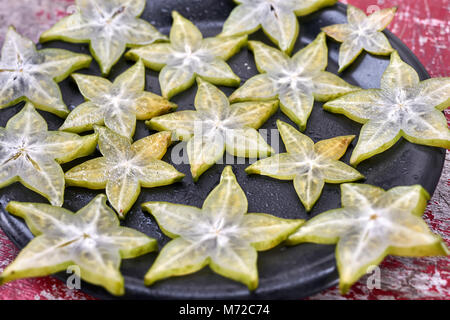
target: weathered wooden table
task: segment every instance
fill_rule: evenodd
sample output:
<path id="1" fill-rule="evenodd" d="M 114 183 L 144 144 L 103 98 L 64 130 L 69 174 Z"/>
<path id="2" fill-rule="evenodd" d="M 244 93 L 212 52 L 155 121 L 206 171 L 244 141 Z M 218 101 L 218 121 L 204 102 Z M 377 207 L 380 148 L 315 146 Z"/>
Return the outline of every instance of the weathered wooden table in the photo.
<path id="1" fill-rule="evenodd" d="M 355 5 L 369 13 L 380 8 L 398 6 L 399 10 L 395 19 L 389 29 L 406 43 L 419 58 L 432 77 L 450 76 L 450 20 L 450 6 L 448 0 L 341 0 L 341 2 Z M 340 296 L 335 287 L 310 298 L 315 299 L 450 299 L 450 258 L 424 258 L 420 259 L 389 257 L 381 265 L 381 289 L 370 289 L 367 285 L 367 277 L 361 279 L 345 297 Z M 73 11 L 73 0 L 0 0 L 0 42 L 2 42 L 7 26 L 13 24 L 22 33 L 37 41 L 41 32 L 49 27 L 62 17 Z M 63 282 L 51 277 L 17 280 L 0 287 L 0 299 L 93 299 L 80 291 L 69 290 Z M 426 212 L 426 219 L 433 231 L 441 235 L 450 246 L 450 153 L 447 151 L 447 158 L 440 182 Z M 19 252 L 0 229 L 0 270 L 10 263 Z M 450 112 L 447 111 L 447 118 L 450 122 Z"/>

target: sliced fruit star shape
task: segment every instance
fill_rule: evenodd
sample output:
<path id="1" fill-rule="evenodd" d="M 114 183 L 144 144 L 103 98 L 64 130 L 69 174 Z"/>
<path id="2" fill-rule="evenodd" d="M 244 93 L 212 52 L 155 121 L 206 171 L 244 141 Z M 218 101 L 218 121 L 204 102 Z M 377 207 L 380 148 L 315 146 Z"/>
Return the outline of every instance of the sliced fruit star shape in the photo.
<path id="1" fill-rule="evenodd" d="M 198 90 L 195 100 L 196 111 L 190 110 L 185 110 L 153 118 L 145 123 L 152 129 L 162 131 L 172 131 L 176 139 L 187 141 L 187 151 L 193 180 L 197 181 L 201 174 L 223 157 L 225 150 L 230 154 L 238 157 L 251 158 L 265 157 L 274 152 L 257 130 L 277 109 L 278 105 L 277 101 L 239 103 L 230 105 L 226 95 L 213 85 L 198 78 Z"/>
<path id="2" fill-rule="evenodd" d="M 53 131 L 47 131 L 47 123 L 34 108 L 31 103 L 27 103 L 22 110 L 8 121 L 5 128 L 0 127 L 0 188 L 7 186 L 17 181 L 21 182 L 24 186 L 40 194 L 49 200 L 54 206 L 62 206 L 65 185 L 63 169 L 59 165 L 90 154 L 94 151 L 97 144 L 97 134 L 82 136 L 72 133 Z"/>
<path id="3" fill-rule="evenodd" d="M 238 86 L 240 83 L 240 78 L 236 75 L 225 61 L 232 57 L 235 54 L 247 43 L 247 36 L 233 36 L 220 38 L 214 37 L 204 39 L 202 33 L 193 23 L 181 16 L 178 12 L 174 11 L 172 15 L 173 17 L 173 24 L 170 33 L 170 43 L 156 43 L 140 48 L 130 50 L 126 55 L 127 58 L 137 60 L 141 58 L 147 67 L 156 71 L 160 71 L 159 78 L 162 94 L 164 97 L 169 99 L 175 95 L 191 87 L 194 83 L 196 78 L 200 77 L 216 85 L 233 86 Z"/>
<path id="4" fill-rule="evenodd" d="M 334 5 L 338 0 L 234 0 L 238 5 L 231 13 L 224 25 L 222 33 L 223 36 L 250 34 L 262 28 L 265 33 L 283 52 L 290 53 L 295 45 L 299 31 L 299 24 L 297 16 L 304 16 L 314 12 L 324 7 Z"/>
<path id="5" fill-rule="evenodd" d="M 147 188 L 169 185 L 182 179 L 184 175 L 176 170 L 173 166 L 161 160 L 171 142 L 171 132 L 162 132 L 141 139 L 131 144 L 129 140 L 105 127 L 95 126 L 95 130 L 99 136 L 98 143 L 100 151 L 104 156 L 89 160 L 69 170 L 65 175 L 67 186 L 77 186 L 92 189 L 105 189 L 109 201 L 114 209 L 118 212 L 119 218 L 123 219 L 137 199 L 140 193 L 141 186 Z"/>
<path id="6" fill-rule="evenodd" d="M 245 194 L 237 182 L 230 166 L 227 166 L 223 171 L 219 185 L 208 195 L 201 209 L 195 207 L 164 202 L 147 202 L 142 205 L 144 209 L 148 211 L 155 217 L 163 232 L 174 239 L 164 246 L 151 268 L 145 276 L 145 284 L 150 285 L 157 281 L 168 277 L 185 275 L 193 273 L 208 265 L 215 272 L 221 275 L 243 283 L 251 290 L 256 289 L 258 285 L 257 252 L 271 249 L 283 241 L 302 224 L 304 220 L 297 220 L 283 219 L 266 214 L 258 213 L 247 213 L 248 203 Z"/>
<path id="7" fill-rule="evenodd" d="M 350 161 L 352 165 L 356 165 L 365 160 L 390 148 L 402 137 L 413 143 L 450 149 L 450 131 L 448 127 L 446 118 L 442 111 L 450 106 L 450 78 L 433 78 L 421 82 L 416 71 L 402 60 L 397 52 L 393 52 L 390 63 L 383 75 L 381 81 L 381 89 L 370 89 L 352 93 L 324 104 L 325 110 L 342 114 L 355 121 L 364 124 L 361 130 L 358 142 L 354 150 Z"/>
<path id="8" fill-rule="evenodd" d="M 325 34 L 321 32 L 314 41 L 291 58 L 277 49 L 255 41 L 249 41 L 249 47 L 254 53 L 257 68 L 261 74 L 251 78 L 230 96 L 230 101 L 234 102 L 243 101 L 252 101 L 272 99 L 279 99 L 281 110 L 293 121 L 299 126 L 302 131 L 306 128 L 307 121 L 312 110 L 315 99 L 324 102 L 350 92 L 359 90 L 359 88 L 349 84 L 334 74 L 325 71 L 328 63 L 328 52 Z"/>
<path id="9" fill-rule="evenodd" d="M 382 32 L 391 22 L 395 15 L 397 7 L 379 10 L 368 16 L 361 10 L 348 4 L 347 15 L 348 24 L 338 24 L 325 27 L 322 29 L 326 34 L 342 44 L 340 48 L 339 57 L 339 72 L 341 72 L 353 63 L 363 50 L 375 55 L 389 55 L 393 50 L 387 38 Z"/>
<path id="10" fill-rule="evenodd" d="M 35 45 L 31 40 L 20 35 L 16 31 L 13 27 L 9 27 L 2 49 L 0 61 L 0 109 L 14 105 L 19 102 L 24 100 L 33 103 L 36 108 L 53 113 L 61 117 L 66 117 L 69 111 L 62 98 L 62 95 L 57 83 L 62 81 L 74 71 L 89 66 L 92 59 L 87 55 L 73 53 L 69 51 L 60 49 L 49 49 L 37 50 Z"/>
<path id="11" fill-rule="evenodd" d="M 135 132 L 136 120 L 147 120 L 151 118 L 168 112 L 176 108 L 176 105 L 157 95 L 149 92 L 144 91 L 145 83 L 145 68 L 141 60 L 115 79 L 114 84 L 104 78 L 95 76 L 80 74 L 71 75 L 76 81 L 81 92 L 87 101 L 74 109 L 68 116 L 60 130 L 68 131 L 77 133 L 93 129 L 93 125 L 104 125 L 113 131 L 126 137 L 131 138 Z"/>
<path id="12" fill-rule="evenodd" d="M 146 0 L 76 0 L 76 9 L 75 13 L 62 19 L 51 28 L 43 33 L 40 38 L 40 42 L 59 40 L 76 43 L 89 43 L 91 52 L 99 64 L 102 74 L 107 75 L 125 51 L 127 47 L 133 47 L 150 44 L 156 41 L 165 40 L 168 38 L 162 34 L 148 22 L 138 18 L 142 13 L 146 4 Z"/>
<path id="13" fill-rule="evenodd" d="M 448 255 L 449 251 L 441 238 L 430 231 L 422 216 L 430 196 L 420 185 L 395 187 L 387 191 L 371 185 L 355 184 L 342 184 L 341 188 L 342 196 L 342 208 L 327 211 L 309 220 L 296 232 L 289 237 L 288 241 L 292 244 L 307 242 L 323 244 L 333 244 L 337 243 L 336 252 L 337 265 L 340 278 L 340 289 L 343 294 L 363 275 L 370 272 L 388 255 L 415 257 L 442 255 Z"/>
<path id="14" fill-rule="evenodd" d="M 325 183 L 340 183 L 354 181 L 364 178 L 358 171 L 346 164 L 338 160 L 343 156 L 354 136 L 342 136 L 320 141 L 315 144 L 310 138 L 294 129 L 293 127 L 281 121 L 277 121 L 278 130 L 286 147 L 287 153 L 283 153 L 264 159 L 257 161 L 246 169 L 246 173 L 264 175 L 283 180 L 293 180 L 295 189 L 300 199 L 307 211 L 310 211 L 319 198 Z"/>
<path id="15" fill-rule="evenodd" d="M 5 209 L 15 215 L 24 219 L 31 231 L 36 237 L 22 250 L 18 256 L 4 271 L 0 276 L 0 284 L 22 278 L 44 276 L 68 269 L 73 266 L 77 266 L 79 271 L 78 275 L 85 281 L 102 286 L 114 295 L 124 295 L 124 280 L 119 270 L 121 259 L 133 258 L 157 249 L 157 241 L 133 229 L 121 226 L 113 210 L 106 205 L 106 196 L 99 195 L 84 207 L 75 213 L 63 208 L 51 206 L 46 204 L 11 201 Z"/>

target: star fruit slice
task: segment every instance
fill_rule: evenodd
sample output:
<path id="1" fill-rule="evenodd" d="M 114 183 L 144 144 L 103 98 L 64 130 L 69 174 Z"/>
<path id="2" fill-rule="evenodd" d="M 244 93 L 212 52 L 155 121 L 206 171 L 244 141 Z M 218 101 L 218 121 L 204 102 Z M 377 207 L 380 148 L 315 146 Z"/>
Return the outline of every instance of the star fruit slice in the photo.
<path id="1" fill-rule="evenodd" d="M 164 246 L 156 260 L 145 277 L 145 284 L 150 285 L 159 280 L 174 276 L 179 276 L 193 273 L 208 265 L 215 272 L 225 277 L 244 283 L 251 290 L 256 289 L 258 285 L 257 252 L 271 249 L 283 241 L 305 221 L 297 220 L 283 219 L 266 214 L 258 213 L 247 213 L 248 202 L 232 171 L 231 167 L 227 166 L 223 172 L 218 186 L 212 190 L 206 199 L 201 209 L 194 207 L 164 202 L 149 202 L 142 204 L 143 208 L 152 214 L 156 219 L 162 231 L 173 240 Z"/>
<path id="2" fill-rule="evenodd" d="M 173 24 L 170 33 L 170 43 L 158 43 L 139 48 L 133 49 L 126 53 L 126 57 L 135 60 L 142 59 L 147 67 L 156 71 L 160 71 L 159 80 L 163 97 L 170 99 L 173 96 L 191 87 L 194 83 L 196 78 L 200 77 L 216 85 L 233 86 L 239 86 L 240 79 L 225 61 L 237 53 L 247 42 L 247 36 L 233 36 L 220 38 L 214 37 L 204 39 L 201 32 L 193 23 L 181 16 L 177 11 L 172 12 L 173 20 Z"/>
<path id="3" fill-rule="evenodd" d="M 248 174 L 257 174 L 269 176 L 281 180 L 293 180 L 295 189 L 300 199 L 307 211 L 310 211 L 321 195 L 323 187 L 325 183 L 333 183 L 335 184 L 354 181 L 364 178 L 359 172 L 346 164 L 338 160 L 345 154 L 348 146 L 354 138 L 354 136 L 342 136 L 320 141 L 315 144 L 310 138 L 296 130 L 288 124 L 278 120 L 277 125 L 283 141 L 287 149 L 287 153 L 278 154 L 268 158 L 260 160 L 245 169 Z"/>
<path id="4" fill-rule="evenodd" d="M 338 24 L 325 27 L 322 29 L 326 34 L 342 44 L 340 48 L 339 57 L 339 72 L 341 72 L 353 63 L 363 50 L 375 55 L 387 55 L 392 54 L 393 50 L 387 38 L 382 32 L 391 22 L 395 15 L 397 8 L 390 8 L 377 11 L 367 17 L 363 11 L 351 5 L 348 5 L 347 14 L 348 24 Z"/>
<path id="5" fill-rule="evenodd" d="M 252 158 L 265 157 L 274 152 L 257 130 L 263 124 L 277 111 L 278 101 L 236 103 L 231 105 L 224 93 L 211 84 L 199 78 L 198 83 L 199 88 L 195 100 L 196 111 L 190 110 L 181 111 L 153 118 L 145 123 L 152 129 L 160 131 L 172 131 L 173 135 L 181 140 L 187 141 L 187 152 L 194 182 L 209 168 L 223 157 L 225 150 L 230 154 L 239 157 Z"/>
<path id="6" fill-rule="evenodd" d="M 120 58 L 125 51 L 127 47 L 133 47 L 150 44 L 156 41 L 167 40 L 167 37 L 162 34 L 154 27 L 146 21 L 138 18 L 142 13 L 146 4 L 146 0 L 76 0 L 76 12 L 73 14 L 62 19 L 51 28 L 43 33 L 40 38 L 40 42 L 46 42 L 56 40 L 61 40 L 74 43 L 89 43 L 91 52 L 94 57 L 99 64 L 102 74 L 107 75 Z"/>
<path id="7" fill-rule="evenodd" d="M 277 49 L 256 41 L 249 41 L 249 47 L 254 52 L 256 65 L 261 74 L 252 77 L 230 96 L 230 101 L 234 102 L 245 101 L 253 101 L 273 99 L 279 99 L 281 110 L 294 122 L 299 126 L 302 131 L 306 128 L 307 122 L 314 104 L 314 100 L 324 102 L 361 89 L 349 84 L 334 74 L 325 71 L 328 63 L 328 51 L 325 34 L 321 32 L 314 41 L 297 53 L 291 58 Z"/>
<path id="8" fill-rule="evenodd" d="M 448 255 L 449 251 L 441 238 L 430 231 L 422 216 L 429 198 L 428 193 L 420 185 L 395 187 L 387 191 L 371 185 L 355 184 L 342 184 L 341 188 L 342 196 L 342 208 L 327 211 L 309 220 L 296 232 L 289 237 L 289 243 L 294 244 L 309 242 L 324 244 L 337 244 L 336 251 L 336 256 L 340 279 L 339 286 L 342 294 L 346 293 L 353 284 L 362 276 L 380 263 L 388 255 L 393 255 L 413 257 L 444 255 Z"/>
<path id="9" fill-rule="evenodd" d="M 297 16 L 304 16 L 328 6 L 334 5 L 338 0 L 240 0 L 234 0 L 238 5 L 231 13 L 224 25 L 221 35 L 225 36 L 251 34 L 262 28 L 266 35 L 284 52 L 289 54 L 293 49 L 299 33 L 299 24 Z"/>
<path id="10" fill-rule="evenodd" d="M 5 209 L 15 215 L 24 219 L 31 231 L 36 237 L 23 249 L 18 256 L 4 271 L 0 276 L 0 283 L 4 283 L 15 279 L 44 276 L 65 270 L 69 267 L 75 265 L 80 268 L 80 275 L 83 280 L 93 284 L 102 286 L 114 295 L 124 295 L 124 280 L 119 270 L 121 259 L 133 258 L 157 250 L 157 241 L 133 229 L 125 227 L 121 227 L 115 213 L 106 204 L 106 197 L 100 194 L 84 207 L 75 213 L 66 209 L 39 203 L 32 203 L 11 201 Z"/>
<path id="11" fill-rule="evenodd" d="M 47 124 L 35 109 L 31 103 L 27 103 L 22 110 L 8 121 L 5 128 L 0 127 L 0 188 L 7 186 L 15 182 L 20 182 L 26 187 L 38 193 L 48 199 L 52 205 L 59 206 L 63 205 L 65 183 L 63 171 L 60 164 L 72 161 L 77 158 L 89 155 L 94 151 L 97 144 L 97 134 L 82 136 L 72 133 L 53 131 L 48 131 Z"/>
<path id="12" fill-rule="evenodd" d="M 109 201 L 118 214 L 120 219 L 124 219 L 126 214 L 131 208 L 139 196 L 141 187 L 149 188 L 169 185 L 181 180 L 185 176 L 171 165 L 161 160 L 171 142 L 171 132 L 161 132 L 141 139 L 131 144 L 128 139 L 104 127 L 94 126 L 95 131 L 99 134 L 99 149 L 103 156 L 85 162 L 69 170 L 65 175 L 67 186 L 75 186 L 93 189 L 105 189 Z"/>
<path id="13" fill-rule="evenodd" d="M 147 120 L 151 118 L 168 112 L 176 108 L 176 105 L 157 95 L 149 92 L 144 91 L 145 85 L 145 67 L 140 59 L 135 65 L 117 77 L 113 84 L 104 78 L 89 75 L 79 74 L 72 75 L 78 85 L 81 92 L 87 101 L 74 109 L 69 115 L 59 130 L 74 132 L 80 132 L 92 130 L 94 125 L 104 125 L 113 131 L 130 139 L 134 135 L 136 124 L 136 120 Z"/>
<path id="14" fill-rule="evenodd" d="M 425 145 L 450 149 L 450 133 L 445 116 L 442 111 L 450 106 L 450 78 L 436 78 L 420 81 L 418 74 L 413 68 L 401 60 L 396 50 L 392 55 L 390 63 L 383 75 L 381 81 L 381 89 L 369 89 L 349 94 L 325 104 L 324 109 L 331 112 L 343 114 L 354 121 L 364 124 L 361 130 L 358 142 L 353 152 L 350 163 L 355 166 L 365 160 L 390 148 L 402 137 L 410 142 Z"/>
<path id="15" fill-rule="evenodd" d="M 0 64 L 0 109 L 14 105 L 21 101 L 32 102 L 36 108 L 52 113 L 60 117 L 66 117 L 69 111 L 67 107 L 63 101 L 61 92 L 57 84 L 63 80 L 74 71 L 81 68 L 88 67 L 92 59 L 87 55 L 73 53 L 69 51 L 60 49 L 49 49 L 37 50 L 35 44 L 29 39 L 18 34 L 13 26 L 8 28 L 1 53 Z"/>

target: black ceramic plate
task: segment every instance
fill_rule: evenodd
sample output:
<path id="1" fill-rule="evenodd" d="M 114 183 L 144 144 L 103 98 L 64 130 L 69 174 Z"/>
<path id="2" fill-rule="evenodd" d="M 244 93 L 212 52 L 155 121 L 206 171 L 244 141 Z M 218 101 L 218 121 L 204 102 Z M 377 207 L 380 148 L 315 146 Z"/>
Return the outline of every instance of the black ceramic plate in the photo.
<path id="1" fill-rule="evenodd" d="M 260 284 L 257 290 L 251 294 L 244 285 L 219 276 L 206 268 L 195 274 L 161 281 L 150 287 L 144 287 L 143 276 L 156 258 L 157 253 L 151 253 L 136 259 L 124 260 L 121 269 L 125 277 L 126 293 L 125 298 L 188 299 L 204 299 L 221 298 L 242 299 L 285 298 L 296 299 L 306 297 L 338 283 L 338 277 L 334 256 L 334 246 L 304 244 L 292 247 L 279 246 L 271 251 L 260 253 L 258 261 Z M 363 163 L 357 167 L 367 178 L 366 183 L 388 188 L 403 185 L 421 184 L 432 194 L 439 179 L 445 158 L 445 150 L 417 145 L 402 140 L 389 150 Z M 322 196 L 310 214 L 306 213 L 297 196 L 291 181 L 281 181 L 257 175 L 247 176 L 244 170 L 248 164 L 234 164 L 233 168 L 239 182 L 248 197 L 250 212 L 263 212 L 286 218 L 300 218 L 307 219 L 326 210 L 340 207 L 339 185 L 326 184 Z M 174 164 L 177 169 L 187 175 L 184 181 L 167 187 L 144 189 L 123 224 L 137 229 L 158 240 L 161 247 L 168 241 L 149 214 L 143 212 L 139 205 L 146 201 L 167 201 L 200 207 L 207 195 L 217 184 L 224 165 L 218 163 L 201 176 L 198 183 L 193 183 L 189 171 L 189 166 Z M 161 1 L 151 0 L 142 16 L 168 35 L 171 24 L 171 10 L 177 10 L 196 24 L 206 36 L 213 36 L 219 33 L 222 25 L 234 6 L 231 0 L 209 0 L 195 1 L 165 0 Z M 0 215 L 1 227 L 18 247 L 23 248 L 33 236 L 22 221 L 4 212 L 5 205 L 11 200 L 48 203 L 45 199 L 16 183 L 0 191 Z M 305 132 L 316 141 L 340 135 L 359 134 L 360 125 L 342 116 L 325 112 L 320 103 L 316 103 Z M 381 75 L 389 63 L 389 58 L 362 54 L 352 66 L 341 75 L 344 79 L 363 88 L 379 87 Z M 346 22 L 345 5 L 339 4 L 301 19 L 301 31 L 294 53 L 311 42 L 323 26 Z M 245 49 L 228 61 L 232 68 L 244 81 L 257 74 L 252 53 Z M 76 211 L 86 204 L 99 192 L 86 189 L 70 187 L 66 189 L 64 207 Z M 427 72 L 410 50 L 397 38 L 390 33 L 386 32 L 394 48 L 398 50 L 402 58 L 416 69 L 422 79 L 429 78 Z M 82 103 L 83 99 L 72 79 L 60 83 L 66 104 L 72 108 Z M 192 109 L 197 88 L 194 87 L 172 99 L 179 104 L 179 110 Z M 336 74 L 339 44 L 329 40 L 329 70 Z M 75 45 L 59 42 L 53 42 L 41 47 L 56 47 L 84 53 L 89 53 L 87 45 Z M 82 282 L 82 290 L 99 298 L 112 298 L 107 292 L 99 287 Z M 157 73 L 147 70 L 147 90 L 160 93 Z M 0 125 L 4 126 L 8 120 L 22 108 L 23 104 L 0 111 Z M 122 59 L 112 70 L 110 78 L 113 79 L 134 63 Z M 262 128 L 275 130 L 277 118 L 292 123 L 279 110 Z M 63 120 L 41 111 L 51 130 L 57 130 Z M 152 133 L 139 121 L 135 139 L 139 139 Z M 64 166 L 65 170 L 90 158 L 100 156 L 98 152 L 91 157 L 80 159 Z M 98 67 L 94 61 L 91 68 L 80 72 L 99 75 Z M 249 37 L 269 43 L 261 31 Z M 347 162 L 352 151 L 352 145 L 343 159 Z M 171 148 L 163 160 L 171 162 Z M 222 88 L 228 94 L 232 93 L 232 88 Z M 60 279 L 66 276 L 62 273 L 57 275 Z M 283 153 L 283 143 L 279 142 Z"/>

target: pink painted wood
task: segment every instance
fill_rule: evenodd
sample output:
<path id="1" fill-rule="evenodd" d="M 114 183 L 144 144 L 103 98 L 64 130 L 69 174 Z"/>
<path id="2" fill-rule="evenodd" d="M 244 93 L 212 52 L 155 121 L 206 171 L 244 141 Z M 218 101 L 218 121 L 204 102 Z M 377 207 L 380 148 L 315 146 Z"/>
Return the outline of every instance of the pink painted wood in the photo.
<path id="1" fill-rule="evenodd" d="M 344 0 L 340 2 L 352 4 L 368 12 L 381 8 L 398 6 L 399 10 L 389 29 L 404 41 L 419 58 L 432 77 L 450 76 L 450 41 L 449 5 L 447 0 Z M 310 299 L 450 299 L 450 260 L 446 258 L 428 258 L 418 259 L 389 257 L 381 265 L 380 273 L 381 289 L 369 289 L 367 276 L 362 278 L 345 297 L 339 295 L 337 288 L 332 288 L 314 296 Z M 25 0 L 0 0 L 0 18 L 3 22 L 0 28 L 0 43 L 10 20 L 14 22 L 21 21 L 17 26 L 18 30 L 36 41 L 40 33 L 73 10 L 73 0 L 43 0 L 32 2 Z M 0 287 L 0 299 L 94 299 L 82 292 L 68 289 L 64 283 L 52 277 L 42 277 L 11 282 Z M 450 191 L 450 154 L 447 152 L 447 160 L 441 180 L 425 214 L 426 219 L 433 231 L 440 234 L 450 246 L 450 206 L 448 202 Z M 18 250 L 0 230 L 0 271 L 17 256 Z M 450 111 L 446 115 L 450 122 Z"/>

